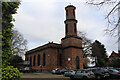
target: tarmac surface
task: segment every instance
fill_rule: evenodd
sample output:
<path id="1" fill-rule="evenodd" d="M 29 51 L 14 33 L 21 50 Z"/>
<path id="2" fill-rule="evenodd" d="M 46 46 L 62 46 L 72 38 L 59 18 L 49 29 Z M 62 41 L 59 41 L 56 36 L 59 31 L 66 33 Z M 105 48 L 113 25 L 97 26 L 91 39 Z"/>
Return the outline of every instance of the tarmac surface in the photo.
<path id="1" fill-rule="evenodd" d="M 70 78 L 68 77 L 64 77 L 63 75 L 59 75 L 48 73 L 23 73 L 21 79 L 19 80 L 70 80 Z"/>
<path id="2" fill-rule="evenodd" d="M 21 79 L 19 80 L 70 80 L 70 78 L 68 77 L 64 77 L 63 75 L 59 75 L 48 73 L 23 73 Z M 111 80 L 120 80 L 120 79 L 108 79 Z"/>

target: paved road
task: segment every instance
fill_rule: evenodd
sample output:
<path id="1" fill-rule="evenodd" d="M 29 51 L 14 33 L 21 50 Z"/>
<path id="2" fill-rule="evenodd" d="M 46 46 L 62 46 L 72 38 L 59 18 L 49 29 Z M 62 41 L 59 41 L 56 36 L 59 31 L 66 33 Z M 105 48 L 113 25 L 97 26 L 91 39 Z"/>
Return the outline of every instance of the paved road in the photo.
<path id="1" fill-rule="evenodd" d="M 25 73 L 21 76 L 23 77 L 19 80 L 70 80 L 70 78 L 68 77 L 64 77 L 63 75 L 59 75 L 48 73 Z"/>
<path id="2" fill-rule="evenodd" d="M 70 80 L 70 78 L 68 77 L 64 77 L 63 75 L 59 75 L 48 73 L 25 73 L 21 76 L 23 77 L 19 80 Z M 120 79 L 108 79 L 111 80 L 120 80 Z"/>

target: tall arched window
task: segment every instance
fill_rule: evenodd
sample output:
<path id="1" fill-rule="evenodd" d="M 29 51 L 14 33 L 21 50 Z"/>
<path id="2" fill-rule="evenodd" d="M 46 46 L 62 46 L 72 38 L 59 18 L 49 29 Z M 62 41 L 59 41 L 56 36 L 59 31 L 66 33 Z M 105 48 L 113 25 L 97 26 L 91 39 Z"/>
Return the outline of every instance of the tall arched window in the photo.
<path id="1" fill-rule="evenodd" d="M 68 10 L 66 10 L 66 16 L 68 16 Z"/>
<path id="2" fill-rule="evenodd" d="M 30 64 L 32 67 L 32 56 L 30 56 Z"/>
<path id="3" fill-rule="evenodd" d="M 76 34 L 76 23 L 74 23 L 74 31 Z"/>
<path id="4" fill-rule="evenodd" d="M 66 35 L 68 32 L 68 24 L 66 24 Z"/>
<path id="5" fill-rule="evenodd" d="M 44 52 L 43 54 L 43 66 L 45 66 L 46 62 L 46 56 Z"/>
<path id="6" fill-rule="evenodd" d="M 73 16 L 75 16 L 75 12 L 73 8 Z"/>
<path id="7" fill-rule="evenodd" d="M 28 57 L 27 56 L 27 61 L 29 61 Z"/>
<path id="8" fill-rule="evenodd" d="M 40 55 L 38 53 L 38 67 L 40 64 Z"/>
<path id="9" fill-rule="evenodd" d="M 77 56 L 76 59 L 76 69 L 80 69 L 79 60 L 79 56 Z"/>
<path id="10" fill-rule="evenodd" d="M 33 61 L 34 59 L 33 63 L 33 66 L 37 65 L 36 64 L 36 57 L 35 55 Z"/>

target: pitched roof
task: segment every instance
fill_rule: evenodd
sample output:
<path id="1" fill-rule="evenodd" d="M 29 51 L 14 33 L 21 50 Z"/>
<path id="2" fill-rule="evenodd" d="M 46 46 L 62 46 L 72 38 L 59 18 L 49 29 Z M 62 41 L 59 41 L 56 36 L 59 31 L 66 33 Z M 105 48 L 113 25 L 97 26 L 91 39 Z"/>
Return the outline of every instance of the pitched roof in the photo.
<path id="1" fill-rule="evenodd" d="M 110 54 L 109 58 L 120 58 L 120 55 L 117 53 L 113 51 L 112 50 L 111 56 Z"/>

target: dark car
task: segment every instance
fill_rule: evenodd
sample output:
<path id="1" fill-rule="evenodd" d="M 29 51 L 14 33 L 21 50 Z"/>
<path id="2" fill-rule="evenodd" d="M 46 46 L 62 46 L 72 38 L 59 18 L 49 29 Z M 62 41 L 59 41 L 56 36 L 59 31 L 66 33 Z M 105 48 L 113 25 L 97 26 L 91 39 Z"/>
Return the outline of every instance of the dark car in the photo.
<path id="1" fill-rule="evenodd" d="M 108 70 L 103 68 L 93 68 L 91 69 L 92 71 L 95 75 L 96 79 L 100 80 L 101 79 L 108 79 L 110 75 L 109 74 Z"/>
<path id="2" fill-rule="evenodd" d="M 119 71 L 115 69 L 109 69 L 110 78 L 119 78 L 120 80 L 120 71 Z"/>
<path id="3" fill-rule="evenodd" d="M 65 69 L 60 69 L 56 71 L 56 74 L 63 74 L 68 71 Z"/>
<path id="4" fill-rule="evenodd" d="M 86 80 L 91 79 L 91 80 L 95 79 L 95 77 L 94 73 L 90 70 L 82 69 L 84 70 L 78 70 L 75 72 L 76 73 L 71 76 L 70 77 L 71 80 L 80 79 Z"/>

